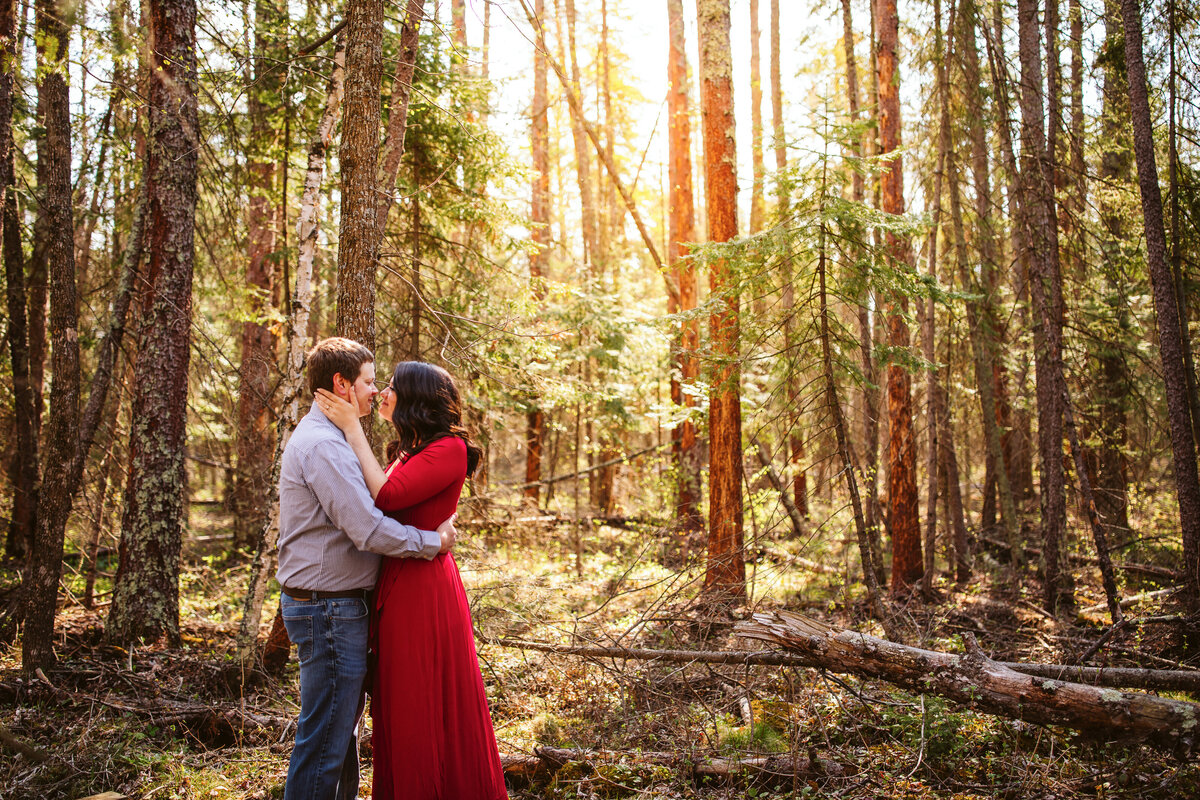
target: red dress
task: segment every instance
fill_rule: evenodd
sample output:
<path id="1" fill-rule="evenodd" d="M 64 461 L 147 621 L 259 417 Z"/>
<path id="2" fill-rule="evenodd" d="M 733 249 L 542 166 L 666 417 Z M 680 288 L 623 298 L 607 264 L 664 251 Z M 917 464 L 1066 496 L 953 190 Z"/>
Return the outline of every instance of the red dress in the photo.
<path id="1" fill-rule="evenodd" d="M 373 722 L 373 799 L 380 800 L 495 800 L 508 797 L 475 647 L 469 606 L 454 557 L 448 552 L 431 560 L 385 558 L 376 590 L 374 643 L 378 657 L 371 707 Z M 399 521 L 432 531 L 455 511 L 466 473 L 466 445 L 458 436 L 439 439 L 392 468 L 375 504 Z"/>

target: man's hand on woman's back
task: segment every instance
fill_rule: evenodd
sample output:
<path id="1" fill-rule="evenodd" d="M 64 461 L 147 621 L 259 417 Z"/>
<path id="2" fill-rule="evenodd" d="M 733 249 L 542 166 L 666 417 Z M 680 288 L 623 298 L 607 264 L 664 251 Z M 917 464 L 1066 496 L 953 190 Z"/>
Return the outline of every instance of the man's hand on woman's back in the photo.
<path id="1" fill-rule="evenodd" d="M 441 543 L 440 553 L 446 553 L 453 547 L 456 542 L 457 536 L 457 531 L 454 524 L 458 514 L 454 514 L 438 526 L 436 530 L 440 537 Z"/>

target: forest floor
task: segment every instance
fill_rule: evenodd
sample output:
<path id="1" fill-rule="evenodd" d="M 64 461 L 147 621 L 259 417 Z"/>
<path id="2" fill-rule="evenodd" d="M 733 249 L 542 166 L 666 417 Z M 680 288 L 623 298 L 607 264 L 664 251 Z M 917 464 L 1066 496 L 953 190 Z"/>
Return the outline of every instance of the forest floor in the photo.
<path id="1" fill-rule="evenodd" d="M 586 762 L 509 780 L 515 798 L 1036 798 L 1200 798 L 1200 764 L 1137 745 L 1098 744 L 1071 732 L 967 711 L 934 697 L 914 696 L 883 683 L 789 667 L 623 661 L 520 649 L 512 641 L 701 650 L 754 649 L 756 644 L 734 637 L 729 617 L 710 617 L 697 603 L 701 564 L 665 567 L 666 537 L 651 525 L 589 525 L 584 531 L 547 517 L 492 514 L 486 525 L 467 512 L 457 556 L 474 610 L 482 667 L 502 755 L 531 756 L 541 747 L 605 751 Z M 0 800 L 79 798 L 110 791 L 133 798 L 269 798 L 281 796 L 298 698 L 294 657 L 280 679 L 262 679 L 244 692 L 232 653 L 248 565 L 226 560 L 218 515 L 194 511 L 181 588 L 182 646 L 171 648 L 161 643 L 126 651 L 101 644 L 105 608 L 87 610 L 72 599 L 58 615 L 59 666 L 41 678 L 21 676 L 19 645 L 0 650 L 0 721 L 13 735 L 50 756 L 39 763 L 5 749 L 0 764 Z M 987 654 L 998 660 L 1063 663 L 1084 653 L 1108 625 L 1100 609 L 1063 621 L 1040 612 L 1033 569 L 1018 588 L 1003 584 L 1004 569 L 980 553 L 975 575 L 965 590 L 939 581 L 936 602 L 911 602 L 905 612 L 916 645 L 962 653 L 962 634 L 974 633 Z M 755 538 L 747 576 L 751 599 L 733 614 L 743 618 L 752 609 L 789 608 L 838 626 L 881 633 L 865 616 L 861 585 L 846 580 L 849 549 L 815 553 L 812 543 L 782 536 Z M 1200 654 L 1164 626 L 1145 626 L 1113 638 L 1091 663 L 1200 669 Z M 823 766 L 802 775 L 698 777 L 689 766 L 768 755 L 807 756 Z M 1080 607 L 1103 603 L 1097 572 L 1075 569 Z M 370 795 L 370 744 L 365 736 L 362 795 Z M 76 595 L 83 579 L 68 570 L 67 587 Z M 268 597 L 263 633 L 278 599 Z M 0 572 L 0 588 L 14 580 L 10 569 Z M 1157 587 L 1130 583 L 1126 595 Z"/>

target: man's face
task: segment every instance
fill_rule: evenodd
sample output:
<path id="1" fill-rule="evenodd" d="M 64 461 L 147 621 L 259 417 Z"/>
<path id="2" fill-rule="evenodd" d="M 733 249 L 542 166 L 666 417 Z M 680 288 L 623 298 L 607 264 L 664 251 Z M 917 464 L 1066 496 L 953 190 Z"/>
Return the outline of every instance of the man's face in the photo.
<path id="1" fill-rule="evenodd" d="M 375 386 L 375 367 L 373 362 L 368 361 L 361 365 L 358 376 L 353 383 L 346 381 L 344 377 L 339 374 L 334 376 L 334 391 L 338 396 L 353 402 L 356 406 L 360 417 L 368 415 L 372 409 L 374 397 L 378 394 L 378 390 Z"/>

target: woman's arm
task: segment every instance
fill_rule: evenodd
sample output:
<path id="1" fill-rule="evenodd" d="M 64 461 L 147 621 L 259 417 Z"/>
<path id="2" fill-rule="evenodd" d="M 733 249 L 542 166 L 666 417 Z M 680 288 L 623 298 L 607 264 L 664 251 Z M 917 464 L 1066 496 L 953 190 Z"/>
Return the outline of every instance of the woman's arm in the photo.
<path id="1" fill-rule="evenodd" d="M 322 412 L 343 431 L 359 462 L 367 486 L 372 498 L 376 498 L 387 479 L 374 454 L 371 449 L 359 420 L 357 410 L 353 404 L 323 389 L 317 389 L 315 400 Z"/>

